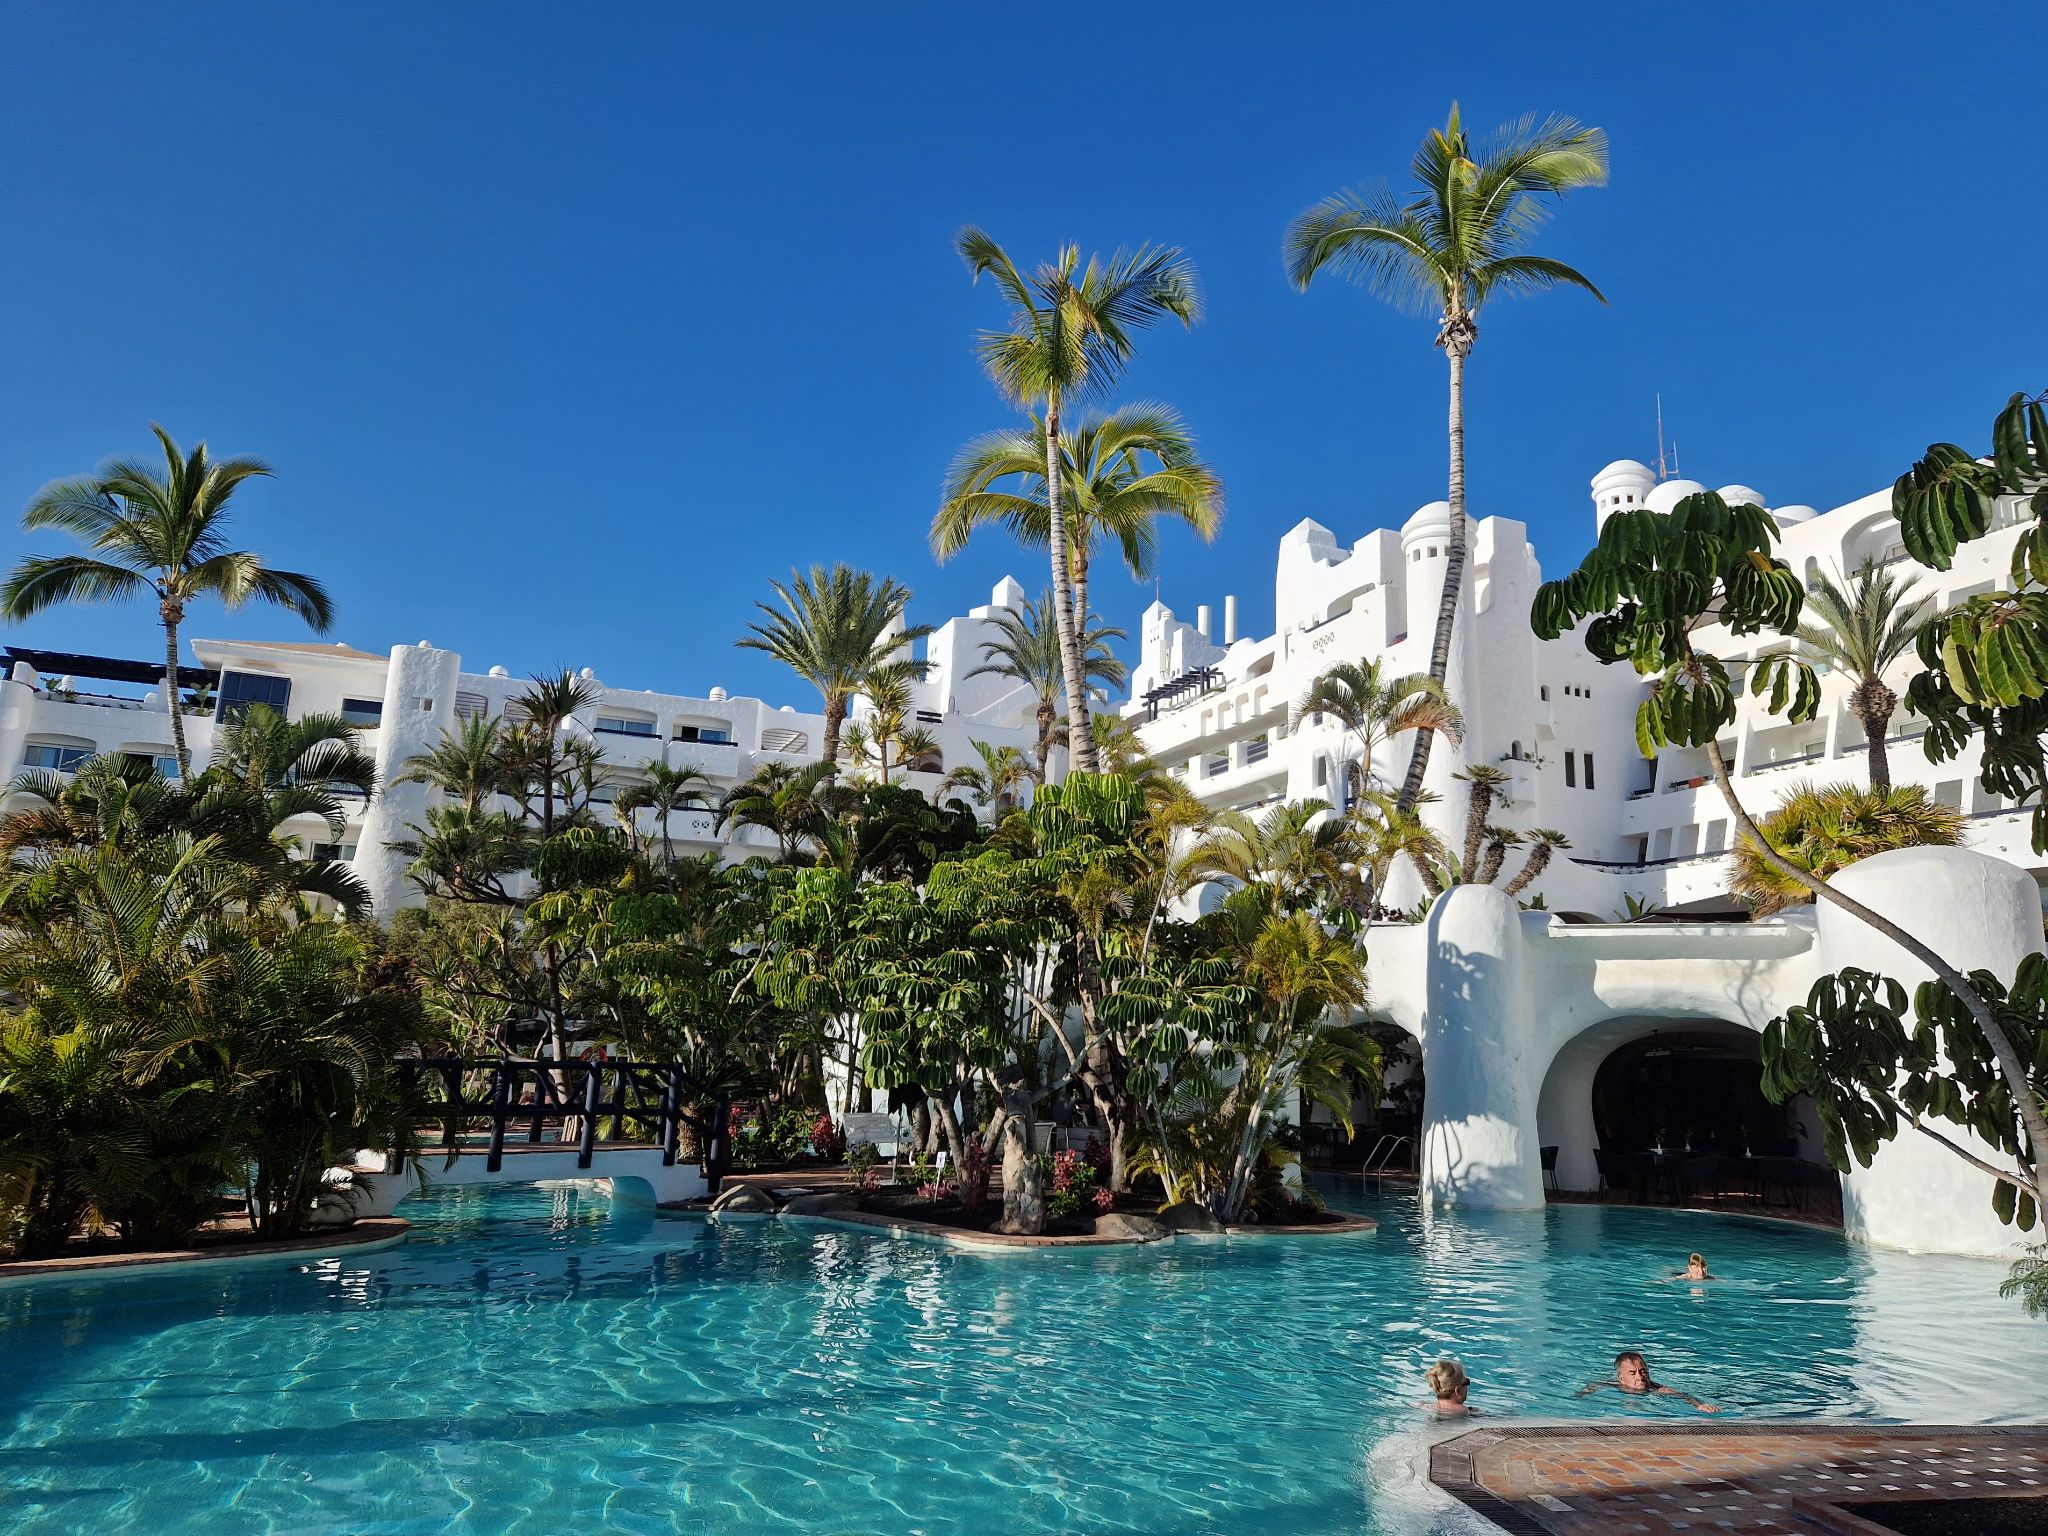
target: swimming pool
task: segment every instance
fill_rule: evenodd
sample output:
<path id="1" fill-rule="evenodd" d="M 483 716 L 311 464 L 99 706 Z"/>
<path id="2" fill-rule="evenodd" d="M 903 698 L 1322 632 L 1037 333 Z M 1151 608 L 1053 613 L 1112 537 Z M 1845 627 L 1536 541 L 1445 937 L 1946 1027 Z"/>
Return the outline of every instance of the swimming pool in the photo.
<path id="1" fill-rule="evenodd" d="M 1413 1529 L 1368 1464 L 1374 1446 L 1419 1424 L 1420 1371 L 1443 1350 L 1465 1360 L 1484 1409 L 1527 1414 L 1670 1413 L 1666 1405 L 1570 1396 L 1626 1343 L 1646 1349 L 1658 1376 L 1740 1413 L 2025 1421 L 2048 1413 L 2048 1330 L 1996 1296 L 1996 1265 L 1860 1251 L 1825 1233 L 1712 1216 L 1589 1208 L 1424 1218 L 1410 1194 L 1367 1195 L 1357 1181 L 1329 1186 L 1334 1203 L 1380 1217 L 1377 1235 L 1177 1243 L 1168 1250 L 983 1255 L 830 1228 L 618 1212 L 581 1189 L 449 1192 L 405 1207 L 419 1228 L 404 1246 L 353 1257 L 0 1290 L 0 1525 L 15 1533 L 310 1533 L 811 1532 L 1259 1532 L 1261 1536 Z M 1697 1246 L 1725 1278 L 1703 1288 L 1657 1281 Z"/>

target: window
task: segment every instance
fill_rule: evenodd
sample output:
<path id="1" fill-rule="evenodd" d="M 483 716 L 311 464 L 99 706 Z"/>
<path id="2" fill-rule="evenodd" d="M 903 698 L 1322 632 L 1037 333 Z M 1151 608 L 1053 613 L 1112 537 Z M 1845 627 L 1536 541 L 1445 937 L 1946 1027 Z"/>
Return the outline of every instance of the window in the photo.
<path id="1" fill-rule="evenodd" d="M 1706 830 L 1705 852 L 1718 853 L 1724 851 L 1727 845 L 1728 822 L 1723 818 L 1708 822 Z"/>
<path id="2" fill-rule="evenodd" d="M 686 724 L 677 724 L 674 728 L 673 739 L 677 741 L 711 744 L 731 744 L 733 740 L 730 727 L 715 727 Z"/>
<path id="3" fill-rule="evenodd" d="M 1589 751 L 1583 754 L 1584 786 L 1589 792 L 1595 788 L 1594 757 L 1592 753 Z"/>
<path id="4" fill-rule="evenodd" d="M 59 772 L 73 772 L 94 753 L 91 748 L 31 742 L 26 749 L 23 762 L 25 768 L 41 769 Z"/>
<path id="5" fill-rule="evenodd" d="M 1269 751 L 1269 739 L 1262 737 L 1248 742 L 1245 747 L 1244 760 L 1248 765 L 1266 761 Z"/>
<path id="6" fill-rule="evenodd" d="M 594 730 L 604 733 L 643 737 L 652 737 L 655 733 L 654 721 L 650 720 L 617 717 L 597 716 Z"/>
<path id="7" fill-rule="evenodd" d="M 1564 754 L 1564 774 L 1566 787 L 1576 787 L 1576 753 L 1569 750 Z"/>
<path id="8" fill-rule="evenodd" d="M 381 723 L 382 701 L 351 698 L 343 698 L 341 708 L 343 720 L 352 725 L 375 727 Z"/>
<path id="9" fill-rule="evenodd" d="M 151 766 L 159 775 L 167 779 L 176 779 L 179 775 L 176 754 L 157 754 L 141 751 L 126 751 L 122 755 L 131 761 Z"/>
<path id="10" fill-rule="evenodd" d="M 1540 700 L 1543 702 L 1550 702 L 1550 690 L 1548 685 L 1541 685 L 1539 690 Z"/>
<path id="11" fill-rule="evenodd" d="M 220 679 L 216 719 L 223 722 L 241 718 L 252 705 L 263 704 L 282 714 L 286 712 L 290 697 L 291 685 L 290 679 L 278 676 L 224 670 Z"/>
<path id="12" fill-rule="evenodd" d="M 323 860 L 353 860 L 358 854 L 358 845 L 352 844 L 318 843 L 313 848 L 313 858 Z"/>
<path id="13" fill-rule="evenodd" d="M 1227 772 L 1229 765 L 1228 755 L 1224 753 L 1216 753 L 1208 756 L 1204 761 L 1204 777 L 1214 777 Z"/>
<path id="14" fill-rule="evenodd" d="M 489 713 L 489 702 L 485 695 L 467 691 L 457 693 L 454 708 L 455 717 L 464 720 L 486 718 Z"/>
<path id="15" fill-rule="evenodd" d="M 1327 787 L 1329 780 L 1328 770 L 1329 764 L 1326 758 L 1318 756 L 1315 761 L 1313 781 L 1314 786 L 1319 788 Z"/>

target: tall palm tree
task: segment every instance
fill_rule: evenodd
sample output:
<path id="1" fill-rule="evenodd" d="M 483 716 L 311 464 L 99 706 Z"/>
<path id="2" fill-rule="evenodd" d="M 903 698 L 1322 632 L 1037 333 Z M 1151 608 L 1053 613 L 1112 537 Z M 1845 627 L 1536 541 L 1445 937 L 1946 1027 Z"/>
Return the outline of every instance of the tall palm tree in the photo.
<path id="1" fill-rule="evenodd" d="M 983 663 L 970 670 L 967 676 L 990 675 L 1009 677 L 1030 690 L 1034 696 L 1037 737 L 1033 781 L 1044 784 L 1060 716 L 1058 705 L 1064 686 L 1064 666 L 1053 596 L 1049 591 L 1017 611 L 999 610 L 989 620 L 1001 637 L 983 645 Z M 1084 625 L 1080 646 L 1085 683 L 1121 687 L 1127 675 L 1124 665 L 1109 651 L 1109 640 L 1125 638 L 1125 632 L 1113 626 Z"/>
<path id="2" fill-rule="evenodd" d="M 19 623 L 56 604 L 105 601 L 153 592 L 166 638 L 166 701 L 180 774 L 189 776 L 191 765 L 177 683 L 181 625 L 189 604 L 200 596 L 218 596 L 230 610 L 254 599 L 289 608 L 322 634 L 332 624 L 332 606 L 324 587 L 311 576 L 269 568 L 255 553 L 229 549 L 226 528 L 232 497 L 242 482 L 272 473 L 262 461 L 247 456 L 214 461 L 203 441 L 187 455 L 159 425 L 151 424 L 164 458 L 161 467 L 139 459 L 114 460 L 93 476 L 55 482 L 38 492 L 22 515 L 24 529 L 58 528 L 85 541 L 92 555 L 27 556 L 0 587 L 0 616 Z"/>
<path id="3" fill-rule="evenodd" d="M 1347 799 L 1356 803 L 1372 786 L 1374 761 L 1380 749 L 1405 731 L 1441 731 L 1454 743 L 1462 740 L 1462 713 L 1446 699 L 1440 682 L 1421 673 L 1390 677 L 1381 658 L 1368 657 L 1356 662 L 1337 663 L 1315 678 L 1293 710 L 1296 730 L 1304 717 L 1326 713 L 1337 721 L 1346 735 L 1358 738 L 1359 758 L 1355 782 L 1346 783 Z M 1404 812 L 1414 809 L 1411 801 L 1398 806 Z"/>
<path id="4" fill-rule="evenodd" d="M 757 603 L 766 618 L 735 644 L 774 656 L 818 689 L 823 699 L 824 726 L 821 755 L 828 768 L 836 766 L 842 728 L 852 701 L 889 652 L 934 632 L 929 625 L 910 626 L 892 634 L 913 593 L 890 577 L 877 580 L 872 574 L 839 564 L 813 567 L 807 575 L 793 570 L 790 585 L 771 582 L 781 607 Z"/>
<path id="5" fill-rule="evenodd" d="M 1478 867 L 1494 800 L 1500 789 L 1510 783 L 1510 774 L 1492 765 L 1470 764 L 1453 775 L 1468 783 L 1468 814 L 1462 853 L 1464 867 L 1469 871 Z"/>
<path id="6" fill-rule="evenodd" d="M 661 845 L 664 864 L 674 860 L 669 817 L 678 809 L 703 808 L 709 804 L 708 790 L 714 783 L 709 776 L 692 767 L 675 767 L 657 761 L 648 768 L 647 777 L 621 790 L 614 800 L 614 811 L 637 843 L 637 811 L 650 809 L 661 830 Z"/>
<path id="7" fill-rule="evenodd" d="M 1013 404 L 1036 413 L 1042 437 L 1052 584 L 1068 701 L 1070 761 L 1078 771 L 1096 767 L 1080 639 L 1083 616 L 1075 603 L 1060 448 L 1064 408 L 1110 387 L 1133 352 L 1135 332 L 1169 315 L 1192 327 L 1201 309 L 1192 266 L 1176 247 L 1146 247 L 1082 264 L 1077 246 L 1068 244 L 1027 278 L 993 237 L 971 226 L 960 231 L 955 245 L 976 280 L 990 275 L 1012 306 L 1007 328 L 981 334 L 977 352 L 999 392 Z"/>
<path id="8" fill-rule="evenodd" d="M 1090 566 L 1097 544 L 1115 545 L 1134 579 L 1148 579 L 1153 573 L 1160 519 L 1178 518 L 1206 541 L 1214 539 L 1224 510 L 1221 481 L 1196 455 L 1193 441 L 1173 411 L 1158 405 L 1134 403 L 1062 434 L 1060 445 L 1062 505 L 1068 534 L 1073 611 L 1086 625 Z M 976 529 L 1000 523 L 1028 547 L 1044 549 L 1049 545 L 1051 506 L 1047 490 L 1044 429 L 1034 418 L 1033 427 L 997 431 L 971 441 L 955 460 L 929 534 L 933 554 L 941 563 L 960 551 Z"/>
<path id="9" fill-rule="evenodd" d="M 1556 852 L 1570 847 L 1569 840 L 1558 830 L 1546 828 L 1536 828 L 1527 833 L 1527 841 L 1533 845 L 1523 867 L 1503 888 L 1504 895 L 1516 896 L 1540 876 Z"/>
<path id="10" fill-rule="evenodd" d="M 1476 146 L 1469 142 L 1454 104 L 1446 128 L 1428 134 L 1412 162 L 1413 194 L 1404 202 L 1384 183 L 1334 195 L 1296 218 L 1286 232 L 1285 259 L 1289 278 L 1303 290 L 1326 268 L 1334 268 L 1404 310 L 1438 316 L 1436 344 L 1446 352 L 1450 379 L 1448 420 L 1450 529 L 1445 581 L 1432 642 L 1429 676 L 1444 684 L 1467 555 L 1463 393 L 1465 362 L 1478 335 L 1477 312 L 1494 293 L 1535 292 L 1561 285 L 1577 286 L 1606 301 L 1589 279 L 1563 262 L 1526 253 L 1521 247 L 1548 215 L 1543 198 L 1606 182 L 1607 146 L 1604 133 L 1564 117 L 1525 118 L 1503 127 Z M 1413 807 L 1422 788 L 1433 736 L 1425 729 L 1418 736 L 1401 794 L 1402 809 Z"/>
<path id="11" fill-rule="evenodd" d="M 1813 659 L 1831 664 L 1853 680 L 1848 707 L 1864 727 L 1871 787 L 1880 791 L 1892 787 L 1885 740 L 1899 697 L 1884 681 L 1884 671 L 1912 650 L 1932 603 L 1931 597 L 1915 595 L 1915 586 L 1867 557 L 1845 580 L 1820 575 L 1807 595 L 1807 608 L 1819 622 L 1801 624 L 1797 638 Z"/>

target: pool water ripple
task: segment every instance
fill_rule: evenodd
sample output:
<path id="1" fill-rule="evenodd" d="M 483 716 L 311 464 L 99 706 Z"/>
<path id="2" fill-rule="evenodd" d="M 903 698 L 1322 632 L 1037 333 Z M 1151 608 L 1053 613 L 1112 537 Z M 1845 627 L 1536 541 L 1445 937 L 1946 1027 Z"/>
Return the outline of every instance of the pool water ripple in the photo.
<path id="1" fill-rule="evenodd" d="M 842 1229 L 634 1214 L 574 1188 L 447 1193 L 406 1207 L 419 1226 L 406 1245 L 353 1257 L 0 1291 L 0 1526 L 17 1533 L 146 1532 L 151 1536 L 613 1532 L 1104 1532 L 1417 1533 L 1437 1528 L 1405 1463 L 1383 1449 L 1419 1429 L 1420 1372 L 1442 1351 L 1464 1360 L 1488 1412 L 1554 1416 L 1672 1414 L 1670 1402 L 1572 1396 L 1624 1344 L 1645 1348 L 1659 1377 L 1749 1416 L 2034 1420 L 2048 1410 L 2048 1331 L 1996 1297 L 1996 1265 L 1865 1252 L 1828 1234 L 1721 1217 L 1588 1209 L 1425 1217 L 1410 1195 L 1367 1195 L 1356 1180 L 1330 1186 L 1335 1202 L 1380 1217 L 1379 1234 L 1178 1244 L 1169 1250 L 981 1255 Z M 1695 1246 L 1724 1279 L 1699 1287 L 1662 1279 Z"/>

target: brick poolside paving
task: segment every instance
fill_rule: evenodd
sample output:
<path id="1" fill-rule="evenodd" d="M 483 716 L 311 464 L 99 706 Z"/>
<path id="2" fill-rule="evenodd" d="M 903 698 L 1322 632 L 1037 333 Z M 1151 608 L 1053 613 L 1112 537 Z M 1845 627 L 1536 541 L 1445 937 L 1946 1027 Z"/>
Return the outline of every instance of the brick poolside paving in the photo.
<path id="1" fill-rule="evenodd" d="M 1898 1499 L 1952 1499 L 2048 1495 L 2048 1427 L 1894 1427 L 1853 1425 L 1687 1424 L 1616 1424 L 1482 1428 L 1436 1445 L 1431 1452 L 1431 1480 L 1513 1536 L 1806 1536 L 1872 1531 L 1834 1512 L 1835 1503 Z"/>

